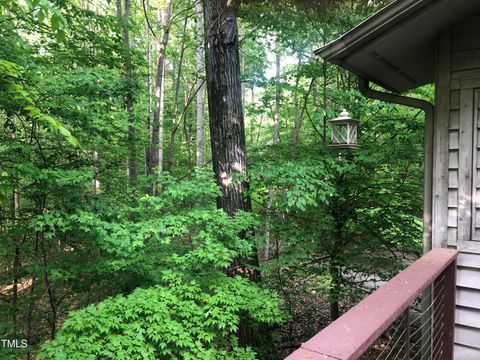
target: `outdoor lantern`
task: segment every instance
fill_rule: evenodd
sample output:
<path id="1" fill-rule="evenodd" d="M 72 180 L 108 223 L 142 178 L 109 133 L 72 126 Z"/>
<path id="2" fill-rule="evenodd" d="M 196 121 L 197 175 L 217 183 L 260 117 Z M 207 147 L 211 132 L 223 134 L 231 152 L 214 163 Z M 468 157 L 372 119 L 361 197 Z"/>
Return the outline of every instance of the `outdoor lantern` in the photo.
<path id="1" fill-rule="evenodd" d="M 333 119 L 329 120 L 331 131 L 331 142 L 328 146 L 332 147 L 344 149 L 354 149 L 358 148 L 357 137 L 357 132 L 359 120 L 351 118 L 348 113 L 344 108 L 338 118 Z"/>

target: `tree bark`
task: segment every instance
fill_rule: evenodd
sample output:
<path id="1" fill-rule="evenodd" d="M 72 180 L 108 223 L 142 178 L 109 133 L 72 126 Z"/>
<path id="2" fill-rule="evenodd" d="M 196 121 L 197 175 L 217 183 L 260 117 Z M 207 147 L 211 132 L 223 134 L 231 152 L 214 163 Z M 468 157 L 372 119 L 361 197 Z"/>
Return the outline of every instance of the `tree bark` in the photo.
<path id="1" fill-rule="evenodd" d="M 281 61 L 279 45 L 279 40 L 277 36 L 276 43 L 275 54 L 276 62 L 276 78 L 275 82 L 276 90 L 275 105 L 273 129 L 273 145 L 277 145 L 279 141 L 279 123 L 280 101 L 280 77 Z M 273 203 L 274 189 L 269 185 L 268 191 L 266 209 L 266 214 L 264 234 L 265 238 L 264 246 L 263 251 L 263 259 L 266 261 L 270 258 L 270 243 L 271 233 L 270 228 L 271 208 Z"/>
<path id="2" fill-rule="evenodd" d="M 159 6 L 158 15 L 159 21 L 164 27 L 162 38 L 157 42 L 158 54 L 155 89 L 156 103 L 151 133 L 151 145 L 149 162 L 148 167 L 148 175 L 152 175 L 156 172 L 161 173 L 163 169 L 163 138 L 164 92 L 165 85 L 164 83 L 165 61 L 165 54 L 169 36 L 171 17 L 172 0 L 168 0 L 163 15 L 163 19 L 160 15 L 161 11 L 160 9 L 161 1 L 159 1 Z"/>
<path id="3" fill-rule="evenodd" d="M 48 296 L 48 300 L 50 307 L 50 313 L 47 318 L 49 324 L 50 330 L 50 339 L 54 340 L 56 335 L 57 329 L 57 318 L 58 306 L 56 297 L 52 282 L 49 276 L 49 272 L 48 270 L 49 266 L 47 258 L 46 246 L 45 245 L 45 240 L 42 233 L 41 239 L 40 246 L 42 254 L 43 266 L 43 276 L 46 289 L 46 292 Z"/>
<path id="4" fill-rule="evenodd" d="M 184 54 L 186 47 L 186 42 L 185 44 L 187 29 L 189 15 L 188 14 L 185 16 L 183 28 L 180 54 L 180 58 L 178 63 L 177 76 L 175 82 L 175 93 L 174 108 L 175 106 L 174 114 L 172 122 L 170 141 L 168 150 L 167 171 L 170 172 L 172 168 L 173 164 L 175 147 L 175 137 L 179 126 L 182 119 L 180 117 L 177 122 L 176 120 L 178 116 L 179 108 L 179 94 L 183 64 Z"/>
<path id="5" fill-rule="evenodd" d="M 189 94 L 185 93 L 184 100 L 184 108 L 183 125 L 183 130 L 184 142 L 186 145 L 188 164 L 188 173 L 190 174 L 192 170 L 192 164 L 193 166 L 192 157 L 192 147 L 191 149 L 192 141 L 192 121 L 189 121 L 188 111 L 189 101 L 188 95 Z M 193 119 L 193 116 L 190 118 Z"/>
<path id="6" fill-rule="evenodd" d="M 196 145 L 195 143 L 196 151 L 196 166 L 204 166 L 203 144 L 204 142 L 203 135 L 203 90 L 202 92 L 203 81 L 201 75 L 204 69 L 203 48 L 203 6 L 201 1 L 197 1 L 195 6 L 196 12 L 197 31 L 196 36 L 196 68 L 197 72 L 196 95 Z"/>
<path id="7" fill-rule="evenodd" d="M 334 254 L 330 260 L 329 271 L 331 279 L 330 294 L 331 299 L 330 302 L 330 315 L 331 321 L 335 321 L 340 315 L 339 303 L 340 293 L 341 280 L 342 276 L 337 260 Z"/>
<path id="8" fill-rule="evenodd" d="M 279 140 L 279 123 L 280 101 L 280 77 L 281 61 L 280 52 L 279 45 L 280 47 L 278 36 L 276 42 L 275 56 L 276 60 L 276 79 L 275 84 L 276 88 L 275 107 L 274 119 L 273 140 L 273 144 L 276 145 Z"/>
<path id="9" fill-rule="evenodd" d="M 217 206 L 233 216 L 238 210 L 248 210 L 244 195 L 246 188 L 246 180 L 238 181 L 238 177 L 246 177 L 247 161 L 240 75 L 240 64 L 237 25 L 237 16 L 235 8 L 227 5 L 226 0 L 207 0 L 204 2 L 206 70 L 212 156 L 212 162 L 216 180 L 222 191 L 223 196 L 217 198 Z"/>
<path id="10" fill-rule="evenodd" d="M 116 15 L 118 19 L 121 19 L 122 15 L 122 0 L 116 0 Z M 85 6 L 84 7 L 85 9 Z"/>
<path id="11" fill-rule="evenodd" d="M 92 189 L 94 194 L 98 194 L 100 192 L 101 188 L 101 184 L 99 178 L 100 167 L 99 156 L 98 149 L 97 151 L 98 146 L 99 145 L 95 144 L 93 154 L 93 159 L 94 163 L 93 168 L 93 174 L 94 174 L 92 182 Z"/>
<path id="12" fill-rule="evenodd" d="M 209 120 L 213 170 L 222 194 L 217 200 L 217 207 L 223 210 L 232 217 L 240 210 L 251 211 L 251 204 L 249 199 L 246 195 L 248 187 L 246 180 L 247 166 L 247 160 L 240 74 L 240 65 L 236 10 L 233 6 L 229 6 L 225 0 L 206 0 L 204 4 L 205 36 L 205 51 Z M 246 317 L 242 319 L 238 333 L 239 342 L 242 346 L 251 345 L 258 345 L 258 340 L 249 324 L 249 319 Z M 227 273 L 232 276 L 240 273 L 255 281 L 259 279 L 258 273 L 248 268 L 243 259 L 235 259 Z M 258 265 L 258 256 L 254 257 L 250 264 Z"/>
<path id="13" fill-rule="evenodd" d="M 300 79 L 301 57 L 300 54 L 298 57 L 297 72 L 295 87 L 294 108 L 295 106 L 295 120 L 294 127 L 292 135 L 292 144 L 294 145 L 298 145 L 300 140 L 301 119 L 298 92 L 299 83 Z"/>
<path id="14" fill-rule="evenodd" d="M 152 80 L 152 36 L 149 22 L 147 18 L 150 9 L 150 5 L 149 0 L 146 0 L 144 10 L 145 14 L 145 20 L 146 42 L 146 50 L 147 72 L 147 83 L 148 99 L 147 122 L 147 126 L 148 134 L 151 134 L 153 121 L 152 116 L 153 101 Z M 150 146 L 148 145 L 144 148 L 145 154 L 145 173 L 148 174 L 149 172 L 150 156 Z"/>
<path id="15" fill-rule="evenodd" d="M 20 262 L 20 246 L 18 242 L 15 246 L 14 258 L 12 266 L 13 278 L 12 301 L 12 318 L 14 329 L 15 336 L 17 335 L 18 327 L 17 321 L 18 309 L 18 284 L 20 279 L 20 275 L 19 275 L 21 263 Z M 14 189 L 12 198 L 13 212 L 14 225 L 18 227 L 17 220 L 19 214 L 20 204 L 20 200 L 19 193 Z"/>
<path id="16" fill-rule="evenodd" d="M 130 186 L 135 186 L 137 179 L 136 154 L 136 134 L 135 121 L 133 111 L 133 107 L 134 101 L 132 89 L 133 88 L 132 69 L 129 38 L 129 30 L 128 25 L 130 17 L 131 0 L 124 0 L 123 25 L 123 40 L 126 52 L 125 61 L 125 77 L 126 83 L 125 104 L 128 116 L 127 142 L 128 146 L 128 151 L 127 170 Z"/>
<path id="17" fill-rule="evenodd" d="M 323 83 L 323 126 L 322 137 L 323 145 L 327 145 L 327 137 L 326 133 L 327 129 L 327 64 L 325 60 L 324 59 L 322 63 Z"/>

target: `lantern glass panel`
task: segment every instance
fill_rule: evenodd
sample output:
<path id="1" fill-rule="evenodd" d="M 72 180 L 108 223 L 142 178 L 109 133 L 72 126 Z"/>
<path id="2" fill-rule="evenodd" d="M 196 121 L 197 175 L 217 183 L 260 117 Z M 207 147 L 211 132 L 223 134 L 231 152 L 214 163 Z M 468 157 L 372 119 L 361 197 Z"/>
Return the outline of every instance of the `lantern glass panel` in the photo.
<path id="1" fill-rule="evenodd" d="M 346 124 L 332 124 L 331 131 L 331 138 L 332 144 L 348 144 L 349 128 L 347 124 Z"/>
<path id="2" fill-rule="evenodd" d="M 357 142 L 357 124 L 355 123 L 351 123 L 353 124 L 348 124 L 348 131 L 347 140 L 347 144 L 356 144 Z"/>

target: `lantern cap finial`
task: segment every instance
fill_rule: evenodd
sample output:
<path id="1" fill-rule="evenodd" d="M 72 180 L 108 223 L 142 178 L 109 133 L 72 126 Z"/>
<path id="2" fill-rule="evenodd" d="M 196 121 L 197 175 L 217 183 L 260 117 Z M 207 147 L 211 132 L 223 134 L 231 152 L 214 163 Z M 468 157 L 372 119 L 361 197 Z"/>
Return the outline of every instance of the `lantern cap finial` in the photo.
<path id="1" fill-rule="evenodd" d="M 344 108 L 340 114 L 339 115 L 340 118 L 346 118 L 350 117 L 348 111 Z"/>

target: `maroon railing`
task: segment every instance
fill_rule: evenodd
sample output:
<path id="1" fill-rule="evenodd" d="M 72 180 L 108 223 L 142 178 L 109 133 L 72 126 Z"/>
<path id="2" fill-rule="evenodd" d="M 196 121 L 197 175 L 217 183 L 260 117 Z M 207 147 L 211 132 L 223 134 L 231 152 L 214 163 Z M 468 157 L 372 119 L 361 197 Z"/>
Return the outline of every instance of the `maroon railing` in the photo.
<path id="1" fill-rule="evenodd" d="M 408 335 L 410 323 L 409 310 L 412 304 L 424 292 L 423 298 L 430 302 L 423 314 L 428 312 L 429 316 L 422 320 L 422 332 L 429 332 L 429 337 L 420 339 L 423 344 L 417 351 L 420 358 L 450 360 L 453 356 L 453 341 L 455 302 L 456 264 L 457 251 L 444 249 L 434 249 L 412 264 L 323 330 L 306 342 L 297 350 L 286 358 L 286 360 L 318 360 L 322 359 L 347 360 L 359 359 L 395 321 L 404 314 L 402 322 L 406 324 L 406 330 Z M 405 334 L 405 329 L 400 338 L 402 355 L 401 359 L 410 359 L 410 353 L 411 345 L 407 335 L 403 341 Z"/>

